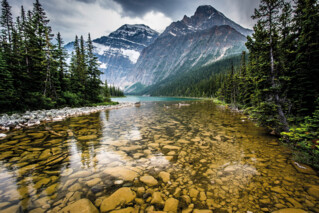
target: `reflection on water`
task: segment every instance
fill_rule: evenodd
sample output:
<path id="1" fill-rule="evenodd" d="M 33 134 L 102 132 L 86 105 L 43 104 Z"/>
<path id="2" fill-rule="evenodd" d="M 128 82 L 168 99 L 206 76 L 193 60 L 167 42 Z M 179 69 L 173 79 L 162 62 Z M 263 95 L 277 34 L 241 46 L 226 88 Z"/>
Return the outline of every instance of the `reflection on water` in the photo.
<path id="1" fill-rule="evenodd" d="M 126 208 L 126 212 L 138 212 L 167 211 L 176 208 L 179 213 L 183 209 L 210 209 L 216 212 L 269 212 L 283 208 L 300 208 L 312 212 L 319 212 L 318 196 L 308 189 L 314 185 L 319 185 L 318 176 L 298 173 L 291 164 L 291 154 L 289 149 L 280 146 L 275 138 L 266 135 L 262 129 L 256 127 L 244 118 L 210 102 L 192 101 L 189 106 L 179 106 L 172 102 L 147 103 L 138 108 L 128 108 L 102 112 L 86 116 L 73 118 L 59 123 L 52 123 L 34 129 L 14 131 L 0 145 L 0 212 L 57 212 L 78 200 L 88 198 L 98 210 L 107 211 L 117 208 Z M 105 206 L 115 195 L 108 197 L 120 188 L 133 193 L 127 201 Z"/>

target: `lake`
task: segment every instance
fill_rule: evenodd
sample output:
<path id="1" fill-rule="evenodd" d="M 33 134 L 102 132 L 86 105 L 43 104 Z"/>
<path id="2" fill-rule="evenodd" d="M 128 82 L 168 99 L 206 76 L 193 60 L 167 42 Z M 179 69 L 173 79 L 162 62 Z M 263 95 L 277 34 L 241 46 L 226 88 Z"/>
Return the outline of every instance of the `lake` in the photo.
<path id="1" fill-rule="evenodd" d="M 167 101 L 165 102 L 177 101 L 181 101 L 181 102 L 185 101 L 196 100 L 196 99 L 189 98 L 173 97 L 160 97 L 142 96 L 125 96 L 127 97 L 113 98 L 110 100 L 117 102 L 153 102 Z"/>
<path id="2" fill-rule="evenodd" d="M 193 212 L 223 212 L 271 212 L 284 208 L 301 208 L 309 212 L 318 212 L 319 207 L 318 196 L 314 190 L 319 184 L 319 179 L 316 175 L 297 172 L 291 160 L 292 154 L 290 149 L 281 145 L 276 138 L 268 135 L 264 129 L 257 127 L 244 116 L 209 101 L 181 99 L 161 102 L 161 98 L 139 97 L 126 97 L 134 102 L 143 101 L 141 106 L 101 112 L 85 116 L 69 118 L 65 121 L 46 124 L 32 129 L 12 131 L 0 144 L 0 212 L 81 212 L 96 212 L 96 208 L 102 212 L 144 212 L 165 211 L 190 212 L 194 209 L 207 209 Z"/>

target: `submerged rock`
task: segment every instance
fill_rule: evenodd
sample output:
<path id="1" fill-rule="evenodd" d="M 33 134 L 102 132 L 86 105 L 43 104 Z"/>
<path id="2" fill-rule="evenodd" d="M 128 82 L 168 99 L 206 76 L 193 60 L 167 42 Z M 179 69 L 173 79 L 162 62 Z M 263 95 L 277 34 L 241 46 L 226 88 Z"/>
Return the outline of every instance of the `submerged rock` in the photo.
<path id="1" fill-rule="evenodd" d="M 124 187 L 119 189 L 110 196 L 102 201 L 102 203 L 100 207 L 101 212 L 107 212 L 115 209 L 119 207 L 125 206 L 127 204 L 131 202 L 135 199 L 136 195 L 130 188 Z"/>
<path id="2" fill-rule="evenodd" d="M 164 202 L 162 198 L 162 193 L 160 192 L 154 192 L 152 196 L 151 204 L 155 204 L 161 206 L 165 205 L 164 204 Z"/>
<path id="3" fill-rule="evenodd" d="M 138 177 L 138 173 L 127 167 L 114 167 L 112 168 L 108 168 L 103 171 L 104 174 L 110 175 L 117 178 L 123 179 L 125 181 L 133 181 L 134 179 Z"/>
<path id="4" fill-rule="evenodd" d="M 166 182 L 170 181 L 170 174 L 166 172 L 163 172 L 163 171 L 159 173 L 159 177 L 161 178 L 164 183 L 168 183 Z"/>
<path id="5" fill-rule="evenodd" d="M 149 186 L 154 186 L 158 184 L 158 182 L 154 177 L 150 176 L 142 176 L 140 179 L 140 181 L 144 183 Z"/>
<path id="6" fill-rule="evenodd" d="M 71 204 L 67 206 L 58 212 L 65 213 L 97 213 L 99 212 L 97 208 L 92 204 L 90 200 L 86 199 L 82 199 L 77 201 L 76 202 Z"/>
<path id="7" fill-rule="evenodd" d="M 307 174 L 316 175 L 316 172 L 310 167 L 304 164 L 293 161 L 292 160 L 292 164 L 297 171 L 302 173 Z"/>
<path id="8" fill-rule="evenodd" d="M 191 198 L 196 198 L 198 196 L 199 192 L 199 191 L 193 188 L 189 190 L 191 191 L 189 193 Z"/>
<path id="9" fill-rule="evenodd" d="M 84 141 L 87 140 L 92 140 L 97 138 L 97 135 L 88 135 L 84 136 L 80 136 L 76 139 Z"/>
<path id="10" fill-rule="evenodd" d="M 83 178 L 88 176 L 92 173 L 88 171 L 79 171 L 75 173 L 74 173 L 68 177 L 71 179 L 72 178 Z"/>
<path id="11" fill-rule="evenodd" d="M 177 212 L 179 202 L 178 200 L 173 198 L 170 198 L 166 200 L 164 208 L 164 211 L 169 212 Z"/>

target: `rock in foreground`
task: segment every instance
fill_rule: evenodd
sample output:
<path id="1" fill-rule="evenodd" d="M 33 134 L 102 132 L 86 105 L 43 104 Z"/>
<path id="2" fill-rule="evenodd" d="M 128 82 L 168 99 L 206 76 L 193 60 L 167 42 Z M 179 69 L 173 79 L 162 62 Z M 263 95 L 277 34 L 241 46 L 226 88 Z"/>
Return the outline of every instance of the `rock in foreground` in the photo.
<path id="1" fill-rule="evenodd" d="M 63 213 L 97 213 L 99 212 L 96 207 L 92 204 L 90 200 L 86 199 L 82 199 L 77 201 L 76 202 L 69 205 L 64 208 L 59 212 Z"/>
<path id="2" fill-rule="evenodd" d="M 102 203 L 100 207 L 101 212 L 107 212 L 115 209 L 119 207 L 125 206 L 127 204 L 131 202 L 135 199 L 136 195 L 130 188 L 124 187 L 119 189 L 110 196 L 102 201 Z"/>

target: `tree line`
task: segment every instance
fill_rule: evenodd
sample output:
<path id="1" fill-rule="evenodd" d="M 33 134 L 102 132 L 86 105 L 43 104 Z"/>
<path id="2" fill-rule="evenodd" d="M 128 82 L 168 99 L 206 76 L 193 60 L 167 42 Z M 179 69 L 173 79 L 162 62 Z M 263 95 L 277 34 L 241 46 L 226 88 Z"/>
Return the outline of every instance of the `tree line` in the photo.
<path id="1" fill-rule="evenodd" d="M 93 46 L 91 38 L 89 33 L 86 42 L 81 35 L 81 38 L 75 37 L 74 50 L 71 56 L 71 61 L 69 65 L 66 62 L 68 56 L 64 48 L 63 40 L 59 32 L 54 38 L 46 13 L 38 0 L 33 5 L 33 9 L 26 12 L 22 5 L 20 15 L 14 20 L 12 15 L 11 8 L 7 0 L 2 0 L 1 4 L 2 8 L 2 13 L 0 19 L 1 28 L 0 41 L 0 112 L 15 111 L 20 111 L 34 109 L 45 109 L 66 106 L 81 106 L 109 100 L 104 94 L 101 84 L 97 58 L 93 53 Z"/>

